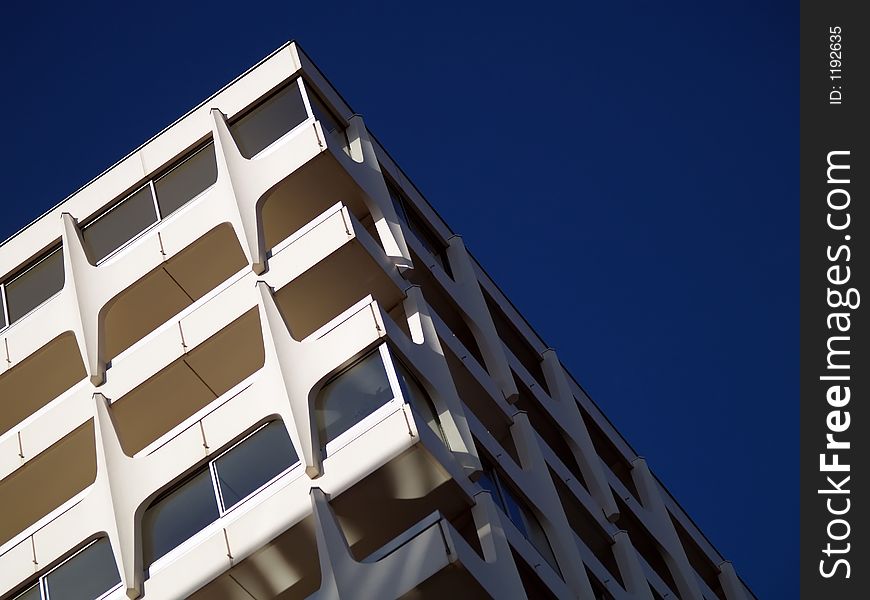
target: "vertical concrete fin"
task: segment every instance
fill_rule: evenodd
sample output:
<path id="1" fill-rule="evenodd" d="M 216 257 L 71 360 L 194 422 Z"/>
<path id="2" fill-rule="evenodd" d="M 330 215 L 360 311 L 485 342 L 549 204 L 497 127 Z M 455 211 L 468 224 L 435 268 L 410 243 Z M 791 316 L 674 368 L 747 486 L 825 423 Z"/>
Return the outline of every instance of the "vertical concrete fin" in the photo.
<path id="1" fill-rule="evenodd" d="M 536 512 L 552 548 L 566 583 L 575 595 L 582 598 L 593 598 L 594 594 L 583 564 L 583 560 L 575 541 L 572 527 L 568 521 L 538 442 L 537 436 L 525 413 L 519 412 L 513 416 L 514 422 L 511 428 L 511 436 L 517 449 L 523 471 L 534 483 L 534 497 L 536 501 Z"/>
<path id="2" fill-rule="evenodd" d="M 503 557 L 511 555 L 510 547 L 500 519 L 489 491 L 484 490 L 474 496 L 475 504 L 472 508 L 472 514 L 483 554 L 483 559 L 488 563 L 496 563 Z"/>
<path id="3" fill-rule="evenodd" d="M 625 588 L 630 595 L 638 600 L 654 600 L 636 550 L 631 542 L 628 532 L 620 530 L 613 534 L 613 551 L 619 572 Z"/>
<path id="4" fill-rule="evenodd" d="M 430 359 L 425 363 L 432 366 L 427 370 L 427 377 L 431 379 L 427 391 L 435 404 L 449 445 L 454 452 L 464 471 L 469 475 L 481 470 L 481 465 L 465 413 L 464 406 L 460 399 L 447 364 L 428 305 L 419 286 L 413 285 L 406 290 L 404 305 L 413 336 L 421 340 L 413 339 L 414 343 L 427 349 Z"/>
<path id="5" fill-rule="evenodd" d="M 410 254 L 399 219 L 389 194 L 378 160 L 362 117 L 354 114 L 348 121 L 347 134 L 351 147 L 352 157 L 366 169 L 366 188 L 368 192 L 365 199 L 369 211 L 372 217 L 381 242 L 387 255 L 401 272 L 412 268 Z"/>
<path id="6" fill-rule="evenodd" d="M 94 424 L 97 472 L 95 487 L 102 491 L 101 506 L 101 517 L 106 525 L 107 535 L 111 544 L 120 575 L 128 597 L 132 599 L 141 595 L 143 575 L 141 544 L 136 533 L 135 520 L 133 513 L 136 507 L 127 501 L 126 493 L 131 486 L 125 480 L 125 474 L 129 472 L 131 459 L 124 454 L 109 413 L 108 402 L 104 395 L 98 392 L 93 395 L 94 407 Z"/>
<path id="7" fill-rule="evenodd" d="M 405 290 L 406 297 L 403 303 L 403 307 L 411 336 L 411 341 L 417 345 L 428 345 L 432 350 L 430 340 L 433 334 L 432 329 L 433 329 L 431 317 L 428 313 L 428 308 L 423 297 L 420 286 L 416 285 L 412 285 Z M 442 355 L 444 355 L 436 334 L 434 341 Z"/>
<path id="8" fill-rule="evenodd" d="M 332 512 L 325 494 L 319 487 L 312 487 L 310 491 L 312 510 L 315 526 L 315 534 L 321 573 L 321 587 L 318 594 L 318 598 L 327 598 L 331 600 L 345 599 L 354 597 L 353 590 L 342 590 L 340 583 L 350 578 L 355 562 L 352 557 L 346 540 Z"/>
<path id="9" fill-rule="evenodd" d="M 472 516 L 481 546 L 484 561 L 490 565 L 495 566 L 498 572 L 497 582 L 500 589 L 499 597 L 520 600 L 526 600 L 526 595 L 518 572 L 515 565 L 512 552 L 497 510 L 489 492 L 484 490 L 474 496 L 475 504 L 472 508 Z"/>
<path id="10" fill-rule="evenodd" d="M 480 541 L 480 546 L 483 551 L 483 559 L 493 570 L 496 575 L 490 579 L 490 583 L 498 586 L 499 590 L 496 597 L 514 600 L 526 600 L 526 595 L 520 575 L 514 562 L 513 554 L 497 510 L 489 492 L 483 491 L 474 495 L 474 504 L 471 508 L 471 516 L 477 529 L 477 536 Z"/>
<path id="11" fill-rule="evenodd" d="M 719 564 L 718 567 L 720 572 L 718 577 L 726 596 L 727 600 L 748 600 L 744 585 L 740 580 L 735 571 L 731 562 L 726 560 Z"/>
<path id="12" fill-rule="evenodd" d="M 105 382 L 106 361 L 103 359 L 99 315 L 102 308 L 96 277 L 96 268 L 90 261 L 87 255 L 79 228 L 74 218 L 65 211 L 62 215 L 62 247 L 65 277 L 63 292 L 64 300 L 72 317 L 73 329 L 90 380 L 94 386 L 100 386 Z"/>
<path id="13" fill-rule="evenodd" d="M 609 522 L 616 522 L 619 516 L 619 511 L 606 477 L 601 458 L 594 446 L 577 403 L 571 391 L 567 376 L 554 350 L 548 348 L 542 355 L 542 367 L 548 388 L 551 395 L 559 407 L 561 414 L 558 420 L 562 428 L 567 432 L 566 441 L 571 449 L 594 499 L 598 502 Z"/>
<path id="14" fill-rule="evenodd" d="M 487 370 L 501 390 L 508 403 L 515 403 L 519 395 L 503 346 L 487 306 L 473 267 L 472 261 L 460 236 L 454 235 L 448 242 L 447 254 L 456 285 L 456 290 L 461 299 L 460 306 L 467 315 L 466 321 L 482 354 Z"/>
<path id="15" fill-rule="evenodd" d="M 650 471 L 644 457 L 638 457 L 632 461 L 632 468 L 631 475 L 640 496 L 642 504 L 647 511 L 647 517 L 652 520 L 655 536 L 659 541 L 664 552 L 664 559 L 676 583 L 680 597 L 685 600 L 703 600 L 696 574 L 689 562 L 684 549 L 678 537 L 671 518 L 662 498 L 660 486 Z"/>
<path id="16" fill-rule="evenodd" d="M 288 409 L 284 416 L 285 424 L 293 442 L 300 450 L 306 473 L 311 477 L 320 476 L 322 469 L 317 428 L 314 425 L 307 389 L 302 393 L 297 393 L 298 383 L 294 379 L 297 375 L 296 369 L 308 363 L 310 359 L 305 359 L 302 344 L 292 338 L 273 296 L 270 288 L 264 280 L 256 283 L 259 297 L 258 304 L 267 365 L 271 365 L 278 374 L 275 393 L 284 397 Z"/>
<path id="17" fill-rule="evenodd" d="M 251 187 L 245 172 L 249 162 L 241 153 L 227 125 L 225 115 L 218 109 L 212 108 L 210 112 L 212 120 L 212 126 L 218 174 L 217 186 L 223 188 L 224 193 L 219 195 L 234 200 L 234 218 L 230 221 L 255 274 L 262 274 L 266 267 L 266 256 L 261 228 L 257 215 L 257 203 L 260 196 Z"/>

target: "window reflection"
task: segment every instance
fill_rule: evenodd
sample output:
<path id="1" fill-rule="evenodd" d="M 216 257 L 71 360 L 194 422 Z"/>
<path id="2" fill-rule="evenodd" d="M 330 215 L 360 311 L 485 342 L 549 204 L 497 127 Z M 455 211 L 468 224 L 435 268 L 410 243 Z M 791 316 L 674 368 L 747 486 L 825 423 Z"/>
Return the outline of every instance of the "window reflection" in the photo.
<path id="1" fill-rule="evenodd" d="M 439 417 L 433 402 L 427 393 L 413 375 L 401 363 L 395 362 L 399 384 L 404 397 L 411 407 L 414 414 L 427 424 L 434 433 L 450 448 Z"/>
<path id="2" fill-rule="evenodd" d="M 405 195 L 389 179 L 385 179 L 388 191 L 393 205 L 398 217 L 420 242 L 427 252 L 431 255 L 447 274 L 452 276 L 446 256 L 446 249 L 437 236 L 429 227 L 414 211 Z"/>
<path id="3" fill-rule="evenodd" d="M 47 575 L 45 579 L 45 587 L 51 600 L 93 600 L 121 583 L 111 546 L 107 538 L 102 538 Z"/>
<path id="4" fill-rule="evenodd" d="M 189 538 L 219 517 L 218 508 L 209 470 L 202 469 L 192 477 L 152 504 L 144 514 L 142 526 L 145 564 L 149 565 Z"/>
<path id="5" fill-rule="evenodd" d="M 219 486 L 223 509 L 228 510 L 272 479 L 298 462 L 298 457 L 294 449 L 284 424 L 277 421 L 273 421 L 234 448 L 213 462 Z"/>
<path id="6" fill-rule="evenodd" d="M 147 567 L 215 521 L 226 511 L 230 509 L 299 462 L 284 424 L 278 420 L 269 423 L 195 472 L 192 476 L 159 497 L 144 513 L 142 525 L 144 562 Z"/>
<path id="7" fill-rule="evenodd" d="M 39 586 L 39 584 L 37 583 L 19 595 L 15 596 L 13 600 L 41 600 L 41 596 Z"/>
<path id="8" fill-rule="evenodd" d="M 5 285 L 6 298 L 10 324 L 13 323 L 47 300 L 62 289 L 64 284 L 64 276 L 63 257 L 60 247 L 32 267 Z"/>
<path id="9" fill-rule="evenodd" d="M 121 581 L 109 540 L 104 537 L 89 545 L 40 578 L 36 583 L 22 593 L 14 597 L 14 600 L 40 600 L 50 598 L 54 600 L 95 600 L 120 585 Z"/>
<path id="10" fill-rule="evenodd" d="M 490 492 L 492 498 L 519 531 L 538 551 L 557 574 L 561 575 L 554 553 L 542 526 L 537 517 L 529 507 L 513 493 L 505 481 L 492 466 L 486 462 L 482 460 L 484 469 L 478 480 L 481 487 Z"/>
<path id="11" fill-rule="evenodd" d="M 214 144 L 210 143 L 195 154 L 155 181 L 155 189 L 161 217 L 165 218 L 212 186 L 217 181 L 217 170 Z"/>
<path id="12" fill-rule="evenodd" d="M 380 352 L 376 351 L 343 372 L 330 382 L 322 389 L 318 398 L 316 414 L 317 423 L 320 433 L 320 444 L 324 445 L 335 438 L 394 398 Z"/>
<path id="13" fill-rule="evenodd" d="M 292 83 L 257 107 L 233 124 L 230 128 L 234 138 L 243 156 L 250 159 L 308 118 L 298 81 Z"/>
<path id="14" fill-rule="evenodd" d="M 84 228 L 82 232 L 84 241 L 90 250 L 94 262 L 100 261 L 153 224 L 158 220 L 150 185 L 146 185 L 100 217 L 95 221 Z"/>

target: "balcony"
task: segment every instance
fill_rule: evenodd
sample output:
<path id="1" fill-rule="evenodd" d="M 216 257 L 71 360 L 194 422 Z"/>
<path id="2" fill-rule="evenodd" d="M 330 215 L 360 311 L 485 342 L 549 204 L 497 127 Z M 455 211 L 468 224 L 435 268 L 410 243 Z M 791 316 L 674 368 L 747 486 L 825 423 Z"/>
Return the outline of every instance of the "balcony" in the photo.
<path id="1" fill-rule="evenodd" d="M 72 431 L 8 476 L 0 481 L 0 503 L 3 507 L 3 518 L 0 522 L 0 552 L 9 549 L 20 541 L 22 532 L 74 498 L 94 482 L 96 475 L 93 429 L 93 422 L 87 422 Z"/>
<path id="2" fill-rule="evenodd" d="M 52 340 L 12 368 L 0 375 L 0 435 L 8 431 L 38 411 L 86 377 L 85 369 L 73 332 L 66 331 Z"/>

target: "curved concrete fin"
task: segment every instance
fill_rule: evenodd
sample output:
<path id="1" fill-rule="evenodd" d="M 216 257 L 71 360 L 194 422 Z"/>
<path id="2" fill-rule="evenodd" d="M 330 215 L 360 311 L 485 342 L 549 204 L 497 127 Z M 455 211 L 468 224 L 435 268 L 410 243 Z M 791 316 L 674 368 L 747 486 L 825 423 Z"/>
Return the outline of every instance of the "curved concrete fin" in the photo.
<path id="1" fill-rule="evenodd" d="M 310 360 L 305 358 L 303 344 L 293 339 L 274 299 L 271 289 L 266 282 L 260 280 L 256 283 L 259 294 L 258 303 L 266 353 L 266 361 L 270 364 L 274 363 L 274 369 L 280 376 L 281 390 L 275 390 L 286 398 L 288 410 L 285 420 L 291 438 L 301 451 L 301 457 L 307 474 L 312 478 L 321 475 L 321 460 L 316 428 L 313 422 L 307 388 L 303 394 L 298 393 L 299 388 L 304 387 L 304 379 L 298 372 L 298 366 L 308 364 Z"/>
<path id="2" fill-rule="evenodd" d="M 612 535 L 613 543 L 613 552 L 625 590 L 634 598 L 638 600 L 654 600 L 651 590 L 638 557 L 638 553 L 631 542 L 628 532 L 624 530 L 620 530 Z"/>
<path id="3" fill-rule="evenodd" d="M 518 453 L 522 470 L 533 481 L 538 514 L 566 583 L 573 592 L 583 598 L 594 596 L 585 568 L 577 568 L 584 563 L 575 541 L 573 530 L 568 521 L 538 442 L 538 437 L 524 412 L 519 412 L 513 415 L 514 422 L 511 428 L 511 435 Z"/>
<path id="4" fill-rule="evenodd" d="M 369 193 L 365 195 L 365 201 L 386 254 L 401 272 L 411 269 L 412 265 L 409 251 L 400 222 L 381 171 L 379 162 L 363 119 L 360 115 L 353 115 L 348 122 L 347 134 L 351 145 L 351 151 L 359 158 L 366 169 L 367 177 L 366 187 Z"/>
<path id="5" fill-rule="evenodd" d="M 430 381 L 431 388 L 427 390 L 436 405 L 442 423 L 442 427 L 452 450 L 461 450 L 456 456 L 467 475 L 480 471 L 481 465 L 465 413 L 464 406 L 460 399 L 444 355 L 428 305 L 418 284 L 407 288 L 404 303 L 405 312 L 408 318 L 414 344 L 425 349 L 429 355 L 429 360 L 421 360 L 416 362 L 429 366 L 426 374 Z"/>
<path id="6" fill-rule="evenodd" d="M 93 395 L 94 405 L 94 423 L 97 471 L 96 485 L 103 489 L 105 501 L 103 508 L 106 512 L 107 534 L 113 549 L 119 572 L 128 597 L 132 599 L 141 595 L 143 576 L 141 545 L 137 539 L 133 513 L 136 507 L 129 502 L 124 492 L 136 487 L 132 483 L 124 481 L 125 474 L 132 472 L 129 463 L 134 460 L 124 454 L 109 413 L 108 402 L 104 395 L 98 392 Z"/>
<path id="7" fill-rule="evenodd" d="M 454 235 L 448 242 L 447 254 L 456 284 L 456 289 L 462 300 L 459 307 L 466 315 L 466 323 L 473 335 L 483 357 L 486 369 L 498 385 L 505 399 L 512 404 L 518 399 L 519 394 L 501 341 L 484 298 L 470 257 L 460 235 Z"/>
<path id="8" fill-rule="evenodd" d="M 690 564 L 684 549 L 678 537 L 669 513 L 662 498 L 659 484 L 649 469 L 645 459 L 637 456 L 632 462 L 631 475 L 640 496 L 641 503 L 647 512 L 647 516 L 652 522 L 653 533 L 663 545 L 665 562 L 676 584 L 679 596 L 685 600 L 704 600 L 693 569 Z"/>
<path id="9" fill-rule="evenodd" d="M 499 597 L 523 600 L 527 598 L 518 572 L 515 565 L 511 548 L 506 536 L 501 519 L 489 492 L 484 490 L 474 495 L 475 504 L 471 510 L 473 519 L 483 555 L 483 560 L 489 565 L 497 566 L 498 576 L 496 581 L 499 588 Z"/>
<path id="10" fill-rule="evenodd" d="M 96 268 L 90 261 L 84 246 L 80 230 L 74 218 L 65 211 L 62 215 L 62 248 L 65 277 L 63 292 L 64 299 L 72 316 L 73 330 L 91 383 L 95 386 L 101 386 L 105 381 L 106 361 L 103 359 L 99 316 L 103 303 L 99 296 L 99 288 L 96 275 Z"/>
<path id="11" fill-rule="evenodd" d="M 749 600 L 745 591 L 745 587 L 737 575 L 731 562 L 726 560 L 719 564 L 719 580 L 725 593 L 727 600 Z"/>
<path id="12" fill-rule="evenodd" d="M 251 197 L 249 178 L 245 172 L 250 161 L 242 155 L 227 125 L 225 114 L 213 107 L 210 112 L 212 119 L 212 126 L 218 174 L 217 186 L 221 186 L 228 197 L 234 201 L 237 219 L 232 219 L 232 225 L 250 264 L 255 273 L 262 274 L 266 267 L 266 257 L 261 229 L 257 215 L 257 203 L 259 194 Z"/>
<path id="13" fill-rule="evenodd" d="M 569 434 L 564 440 L 569 445 L 592 495 L 602 508 L 606 518 L 611 522 L 616 522 L 619 517 L 619 510 L 606 477 L 601 457 L 596 451 L 587 428 L 580 412 L 580 408 L 571 391 L 567 376 L 554 349 L 548 349 L 542 353 L 542 368 L 550 394 L 556 402 L 562 415 L 557 420 L 562 428 Z"/>
<path id="14" fill-rule="evenodd" d="M 346 540 L 330 508 L 325 494 L 319 487 L 312 487 L 310 493 L 312 512 L 315 523 L 315 534 L 321 573 L 321 586 L 317 596 L 318 600 L 348 599 L 353 595 L 342 593 L 339 583 L 353 566 L 355 562 L 352 557 Z"/>

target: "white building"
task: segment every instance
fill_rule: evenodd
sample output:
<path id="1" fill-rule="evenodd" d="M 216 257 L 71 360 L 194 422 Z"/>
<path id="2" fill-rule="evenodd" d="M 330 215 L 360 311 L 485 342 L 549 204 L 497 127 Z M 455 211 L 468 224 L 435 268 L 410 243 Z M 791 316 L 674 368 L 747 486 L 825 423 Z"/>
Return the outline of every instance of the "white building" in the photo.
<path id="1" fill-rule="evenodd" d="M 0 597 L 25 599 L 184 598 L 208 599 L 566 598 L 741 600 L 754 596 L 539 338 L 301 49 L 292 42 L 281 48 L 0 246 Z"/>

